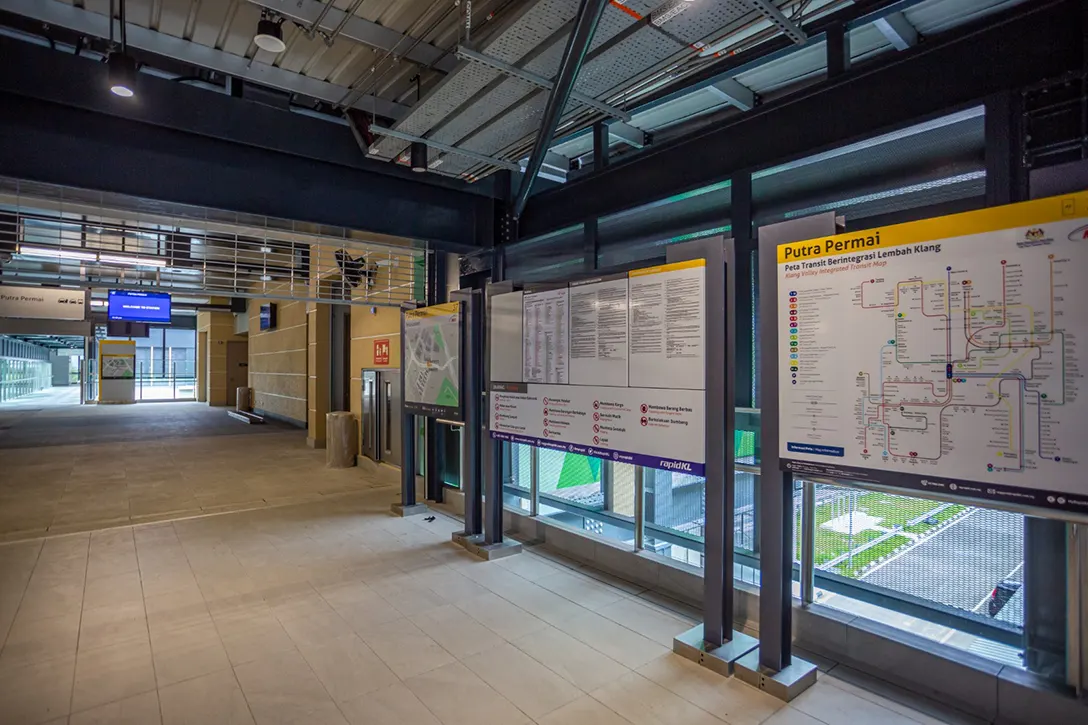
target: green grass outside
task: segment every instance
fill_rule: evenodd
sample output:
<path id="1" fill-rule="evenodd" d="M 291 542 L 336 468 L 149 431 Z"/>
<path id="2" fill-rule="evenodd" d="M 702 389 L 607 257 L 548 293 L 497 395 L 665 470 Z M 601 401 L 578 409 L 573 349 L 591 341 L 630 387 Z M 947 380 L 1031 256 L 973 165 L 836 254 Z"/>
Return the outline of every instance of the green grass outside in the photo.
<path id="1" fill-rule="evenodd" d="M 924 536 L 939 525 L 963 512 L 967 508 L 960 505 L 950 505 L 934 515 L 938 524 L 919 523 L 906 528 L 905 523 L 937 509 L 941 504 L 930 500 L 909 498 L 878 492 L 870 492 L 858 496 L 856 510 L 881 520 L 879 526 L 889 529 L 904 525 L 903 532 Z M 835 502 L 826 502 L 817 506 L 815 514 L 816 532 L 815 552 L 816 566 L 821 566 L 881 536 L 884 532 L 872 529 L 855 532 L 853 537 L 824 528 L 823 524 L 850 511 L 848 499 L 842 499 Z M 853 567 L 847 561 L 836 567 L 837 572 L 847 576 L 858 577 L 867 564 L 894 550 L 911 539 L 905 536 L 897 535 L 869 549 L 857 553 L 853 558 Z M 795 522 L 796 531 L 800 531 L 801 517 L 798 510 Z M 800 560 L 800 540 L 798 536 L 795 557 Z"/>
<path id="2" fill-rule="evenodd" d="M 907 537 L 898 534 L 854 555 L 852 560 L 848 559 L 842 562 L 837 568 L 838 572 L 846 576 L 855 577 L 859 576 L 868 565 L 893 552 L 900 547 L 912 541 Z"/>

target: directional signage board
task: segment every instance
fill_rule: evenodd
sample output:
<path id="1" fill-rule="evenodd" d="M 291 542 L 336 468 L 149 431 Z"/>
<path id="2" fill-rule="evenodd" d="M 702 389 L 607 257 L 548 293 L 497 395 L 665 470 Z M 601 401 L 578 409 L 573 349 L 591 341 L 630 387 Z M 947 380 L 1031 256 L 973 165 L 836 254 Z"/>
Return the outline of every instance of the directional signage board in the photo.
<path id="1" fill-rule="evenodd" d="M 700 476 L 705 473 L 705 260 L 693 260 L 583 281 L 549 289 L 503 294 L 492 297 L 490 427 L 492 438 Z M 505 371 L 513 380 L 496 377 L 495 371 Z M 521 360 L 520 375 L 508 374 L 519 369 L 514 360 Z"/>
<path id="2" fill-rule="evenodd" d="M 794 473 L 869 481 L 964 496 L 1088 513 L 1088 474 L 1084 467 L 1083 436 L 1088 427 L 1088 400 L 1080 400 L 1080 384 L 1088 339 L 1088 291 L 1088 192 L 784 245 L 778 248 L 779 335 L 780 457 L 784 469 Z"/>
<path id="3" fill-rule="evenodd" d="M 462 420 L 461 381 L 461 328 L 462 322 L 461 303 L 455 302 L 404 311 L 402 348 L 404 383 L 404 407 L 406 412 L 458 421 Z"/>

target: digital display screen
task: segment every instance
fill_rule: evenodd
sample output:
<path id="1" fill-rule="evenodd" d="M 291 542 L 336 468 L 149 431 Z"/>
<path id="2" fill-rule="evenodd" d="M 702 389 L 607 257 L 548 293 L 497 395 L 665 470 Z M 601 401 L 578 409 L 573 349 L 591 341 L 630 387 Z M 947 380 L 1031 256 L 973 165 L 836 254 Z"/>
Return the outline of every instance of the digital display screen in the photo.
<path id="1" fill-rule="evenodd" d="M 262 331 L 270 330 L 275 328 L 277 323 L 277 309 L 275 304 L 266 304 L 260 306 L 259 326 Z"/>
<path id="2" fill-rule="evenodd" d="M 169 294 L 141 292 L 121 290 L 111 290 L 109 294 L 108 309 L 108 320 L 117 320 L 169 324 L 171 320 L 171 299 Z"/>

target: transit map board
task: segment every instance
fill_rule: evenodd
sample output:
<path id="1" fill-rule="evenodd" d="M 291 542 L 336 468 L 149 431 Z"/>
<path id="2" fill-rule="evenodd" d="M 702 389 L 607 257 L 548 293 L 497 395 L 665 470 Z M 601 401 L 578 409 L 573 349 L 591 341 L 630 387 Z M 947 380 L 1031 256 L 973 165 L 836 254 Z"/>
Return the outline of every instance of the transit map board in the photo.
<path id="1" fill-rule="evenodd" d="M 783 468 L 796 474 L 869 481 L 962 496 L 1088 513 L 1088 480 L 1083 439 L 1088 427 L 1088 400 L 1079 399 L 1088 334 L 1088 192 L 778 246 L 778 327 L 782 352 L 779 367 L 780 460 Z"/>
<path id="2" fill-rule="evenodd" d="M 546 289 L 495 295 L 491 305 L 491 358 L 490 429 L 492 438 L 699 476 L 705 473 L 705 260 L 693 260 L 606 276 Z M 496 371 L 518 370 L 515 360 L 521 359 L 521 375 L 510 381 L 495 376 Z"/>
<path id="3" fill-rule="evenodd" d="M 404 407 L 406 412 L 457 421 L 462 420 L 461 389 L 461 329 L 462 321 L 461 302 L 452 302 L 403 312 L 403 336 L 402 345 L 404 388 Z"/>

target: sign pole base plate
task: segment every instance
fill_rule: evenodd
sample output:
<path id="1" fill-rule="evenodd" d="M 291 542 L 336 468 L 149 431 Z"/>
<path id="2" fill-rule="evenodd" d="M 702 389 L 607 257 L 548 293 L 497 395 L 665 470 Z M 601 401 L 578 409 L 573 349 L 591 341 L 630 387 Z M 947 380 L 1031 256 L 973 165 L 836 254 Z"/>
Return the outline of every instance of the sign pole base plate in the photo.
<path id="1" fill-rule="evenodd" d="M 817 668 L 815 664 L 794 656 L 790 665 L 777 672 L 765 669 L 759 665 L 759 652 L 758 648 L 745 655 L 735 663 L 735 673 L 737 678 L 760 689 L 781 700 L 788 702 L 792 700 L 817 682 Z"/>
<path id="2" fill-rule="evenodd" d="M 428 508 L 426 504 L 416 504 L 406 506 L 402 504 L 396 503 L 391 506 L 391 512 L 395 515 L 403 517 L 408 517 L 423 514 L 427 512 Z"/>
<path id="3" fill-rule="evenodd" d="M 704 625 L 700 624 L 673 639 L 673 652 L 707 668 L 725 677 L 733 676 L 734 672 L 734 664 L 742 657 L 758 647 L 758 639 L 733 629 L 731 640 L 718 647 L 711 646 L 704 640 Z"/>

